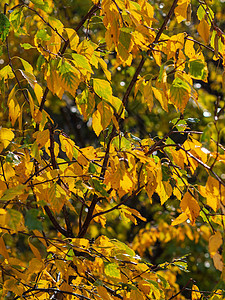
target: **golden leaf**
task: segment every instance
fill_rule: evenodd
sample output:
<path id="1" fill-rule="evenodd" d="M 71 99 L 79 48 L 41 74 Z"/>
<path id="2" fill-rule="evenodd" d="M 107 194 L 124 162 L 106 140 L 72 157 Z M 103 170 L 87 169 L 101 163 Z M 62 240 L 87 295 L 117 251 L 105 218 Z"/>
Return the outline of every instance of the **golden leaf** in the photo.
<path id="1" fill-rule="evenodd" d="M 149 110 L 151 113 L 151 111 L 153 107 L 153 94 L 151 80 L 150 80 L 144 85 L 143 92 L 144 100 L 147 104 Z"/>
<path id="2" fill-rule="evenodd" d="M 178 4 L 174 11 L 178 24 L 179 23 L 186 19 L 187 19 L 187 10 L 189 2 L 190 1 L 183 0 L 185 1 L 178 1 Z"/>
<path id="3" fill-rule="evenodd" d="M 222 244 L 223 242 L 221 233 L 218 230 L 216 233 L 210 236 L 209 241 L 209 251 L 211 256 L 213 257 L 215 255 Z"/>
<path id="4" fill-rule="evenodd" d="M 209 42 L 210 30 L 210 26 L 206 20 L 204 19 L 202 19 L 198 25 L 197 28 L 199 34 L 205 43 L 208 44 Z"/>
<path id="5" fill-rule="evenodd" d="M 197 285 L 193 285 L 192 287 L 192 291 L 191 298 L 193 300 L 197 300 L 201 298 L 201 293 L 199 291 L 199 287 L 198 289 Z"/>
<path id="6" fill-rule="evenodd" d="M 14 134 L 11 129 L 5 128 L 0 127 L 0 149 L 1 151 L 1 147 L 2 145 L 4 149 L 5 148 L 9 145 L 11 141 L 14 137 Z"/>
<path id="7" fill-rule="evenodd" d="M 183 213 L 179 215 L 176 219 L 172 221 L 171 225 L 174 226 L 180 224 L 184 222 L 188 219 L 188 217 L 186 213 Z"/>
<path id="8" fill-rule="evenodd" d="M 192 195 L 188 192 L 186 192 L 182 200 L 181 201 L 180 206 L 183 212 L 185 212 L 192 224 L 193 226 L 194 224 L 196 219 L 199 215 L 200 207 L 198 203 Z"/>
<path id="9" fill-rule="evenodd" d="M 194 46 L 194 42 L 188 39 L 186 39 L 185 45 L 185 49 L 184 51 L 186 56 L 190 57 L 188 58 L 192 58 L 194 57 L 196 53 L 195 52 Z"/>

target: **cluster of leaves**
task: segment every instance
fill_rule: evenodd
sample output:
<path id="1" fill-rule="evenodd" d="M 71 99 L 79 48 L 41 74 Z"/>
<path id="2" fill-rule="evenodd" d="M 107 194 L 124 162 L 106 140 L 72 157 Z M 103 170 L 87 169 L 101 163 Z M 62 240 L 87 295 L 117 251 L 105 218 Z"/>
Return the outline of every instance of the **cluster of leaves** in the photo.
<path id="1" fill-rule="evenodd" d="M 225 165 L 222 126 L 224 108 L 222 99 L 218 97 L 214 104 L 214 120 L 202 131 L 192 130 L 191 125 L 197 119 L 185 117 L 188 107 L 205 110 L 208 106 L 207 99 L 196 91 L 195 82 L 207 83 L 210 76 L 207 63 L 211 54 L 211 62 L 218 62 L 218 84 L 225 87 L 225 72 L 221 70 L 224 65 L 225 51 L 224 34 L 216 22 L 216 11 L 205 1 L 191 4 L 189 0 L 177 0 L 165 4 L 144 0 L 93 0 L 89 11 L 71 28 L 64 25 L 57 16 L 57 6 L 54 1 L 40 0 L 21 1 L 13 0 L 9 3 L 1 2 L 0 26 L 1 56 L 0 85 L 1 89 L 0 166 L 0 294 L 2 299 L 185 299 L 185 291 L 193 299 L 224 299 L 224 249 Z M 179 258 L 171 256 L 168 261 L 154 261 L 154 249 L 159 243 L 161 247 L 174 240 L 184 243 L 188 239 L 197 244 L 201 240 L 208 244 L 208 250 L 215 267 L 221 274 L 217 287 L 211 286 L 209 291 L 201 291 L 191 278 L 181 288 L 177 281 L 187 270 L 187 255 L 192 249 Z M 172 119 L 167 131 L 160 135 L 159 130 L 153 129 L 157 134 L 153 137 L 136 137 L 131 132 L 133 120 L 130 116 L 132 105 L 138 107 L 147 114 L 165 115 Z M 84 146 L 56 125 L 55 115 L 69 107 L 68 118 L 74 110 L 84 126 L 97 137 L 92 144 L 88 138 Z M 166 211 L 168 218 L 158 217 L 154 225 L 150 222 L 128 241 L 120 234 L 114 234 L 117 223 L 126 227 L 127 232 L 139 224 L 149 221 L 146 211 L 158 198 L 162 212 Z M 182 23 L 194 25 L 192 30 L 183 30 Z M 128 75 L 119 84 L 116 78 L 123 76 L 121 70 Z M 159 120 L 157 126 L 164 120 Z"/>

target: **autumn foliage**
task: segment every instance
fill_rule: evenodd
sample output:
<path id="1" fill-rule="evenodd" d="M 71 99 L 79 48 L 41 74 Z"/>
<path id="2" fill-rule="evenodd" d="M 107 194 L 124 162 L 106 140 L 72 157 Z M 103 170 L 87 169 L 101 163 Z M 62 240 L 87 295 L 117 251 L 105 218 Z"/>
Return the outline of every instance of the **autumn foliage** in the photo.
<path id="1" fill-rule="evenodd" d="M 0 299 L 159 299 L 212 299 L 225 299 L 224 239 L 225 235 L 225 165 L 224 140 L 225 42 L 221 24 L 224 14 L 220 0 L 202 1 L 176 0 L 172 1 L 122 0 L 63 1 L 45 0 L 2 0 L 0 6 L 0 106 L 0 281 Z"/>

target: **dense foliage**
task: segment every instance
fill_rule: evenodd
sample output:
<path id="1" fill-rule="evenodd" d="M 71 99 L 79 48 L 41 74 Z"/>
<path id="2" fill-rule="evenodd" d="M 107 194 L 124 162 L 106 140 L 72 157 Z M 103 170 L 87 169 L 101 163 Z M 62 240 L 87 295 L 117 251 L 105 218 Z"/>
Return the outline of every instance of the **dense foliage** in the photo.
<path id="1" fill-rule="evenodd" d="M 0 2 L 0 119 L 0 299 L 181 299 L 225 299 L 224 239 L 225 235 L 225 148 L 224 121 L 225 65 L 224 2 L 217 0 L 176 0 L 172 1 L 148 0 L 82 0 L 12 0 L 8 2 L 4 0 Z"/>

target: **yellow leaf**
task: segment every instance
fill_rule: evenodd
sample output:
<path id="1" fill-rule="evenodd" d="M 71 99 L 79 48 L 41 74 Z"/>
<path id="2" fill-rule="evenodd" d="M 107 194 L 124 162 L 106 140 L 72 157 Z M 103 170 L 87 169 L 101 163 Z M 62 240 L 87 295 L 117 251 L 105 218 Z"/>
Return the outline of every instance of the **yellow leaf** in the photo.
<path id="1" fill-rule="evenodd" d="M 161 91 L 158 89 L 154 87 L 152 87 L 153 92 L 155 97 L 159 102 L 164 110 L 168 112 L 168 102 L 167 98 L 163 95 L 162 91 Z"/>
<path id="2" fill-rule="evenodd" d="M 0 197 L 2 197 L 4 193 L 7 188 L 6 183 L 4 181 L 0 180 Z M 1 212 L 1 208 L 0 210 Z"/>
<path id="3" fill-rule="evenodd" d="M 39 261 L 42 261 L 42 258 L 40 253 L 38 249 L 29 241 L 30 242 L 28 242 L 31 249 L 31 250 L 35 256 Z"/>
<path id="4" fill-rule="evenodd" d="M 170 197 L 172 193 L 172 188 L 169 182 L 164 182 L 161 180 L 157 179 L 158 184 L 156 190 L 156 191 L 158 194 L 160 198 L 161 205 L 163 205 Z"/>
<path id="5" fill-rule="evenodd" d="M 110 82 L 111 78 L 111 74 L 109 70 L 107 68 L 107 63 L 101 58 L 97 57 L 97 59 L 101 66 L 105 75 L 106 75 L 107 80 L 109 80 Z"/>
<path id="6" fill-rule="evenodd" d="M 192 196 L 189 192 L 186 192 L 182 200 L 181 201 L 180 206 L 183 211 L 184 212 L 185 212 L 192 224 L 193 226 L 194 224 L 196 219 L 199 215 L 200 207 L 198 203 Z"/>
<path id="7" fill-rule="evenodd" d="M 186 19 L 187 19 L 187 6 L 188 8 L 189 1 L 183 0 L 185 1 L 178 1 L 178 4 L 174 11 L 178 24 L 179 23 Z"/>
<path id="8" fill-rule="evenodd" d="M 123 160 L 119 160 L 116 156 L 115 159 L 110 161 L 112 167 L 107 169 L 105 178 L 104 183 L 109 186 L 117 190 L 119 192 L 118 193 L 121 197 L 126 193 L 132 188 L 134 184 L 133 179 L 130 173 L 127 171 L 126 166 Z"/>
<path id="9" fill-rule="evenodd" d="M 105 102 L 107 101 L 101 101 L 98 105 L 96 110 L 92 117 L 93 118 L 92 121 L 93 128 L 97 136 L 99 135 L 102 130 L 105 130 L 110 123 L 113 115 L 113 111 L 111 107 Z"/>
<path id="10" fill-rule="evenodd" d="M 192 58 L 194 57 L 196 53 L 195 52 L 194 46 L 194 42 L 188 39 L 186 39 L 185 45 L 185 49 L 184 51 L 186 56 L 190 57 L 188 58 Z"/>
<path id="11" fill-rule="evenodd" d="M 225 189 L 224 187 L 219 185 L 219 183 L 216 179 L 211 176 L 209 176 L 206 183 L 206 186 L 199 186 L 199 191 L 202 196 L 206 198 L 206 203 L 216 212 L 219 206 L 219 200 L 223 203 L 225 203 Z"/>
<path id="12" fill-rule="evenodd" d="M 5 148 L 9 145 L 11 141 L 14 137 L 14 134 L 11 129 L 5 128 L 0 127 L 0 148 L 2 143 L 3 148 Z"/>
<path id="13" fill-rule="evenodd" d="M 0 72 L 0 78 L 2 81 L 3 77 L 5 81 L 7 77 L 8 78 L 11 79 L 15 77 L 14 73 L 13 73 L 11 68 L 10 65 L 7 65 L 1 69 Z"/>
<path id="14" fill-rule="evenodd" d="M 72 243 L 74 247 L 80 247 L 78 248 L 88 249 L 90 245 L 89 244 L 89 240 L 84 238 L 73 238 L 75 239 L 71 239 Z"/>
<path id="15" fill-rule="evenodd" d="M 36 142 L 39 148 L 42 148 L 48 141 L 50 137 L 49 130 L 47 129 L 41 132 L 39 131 L 34 133 L 33 136 L 35 139 L 36 137 Z"/>
<path id="16" fill-rule="evenodd" d="M 192 288 L 191 300 L 197 300 L 201 298 L 201 293 L 199 292 L 199 288 L 195 285 L 193 285 Z"/>
<path id="17" fill-rule="evenodd" d="M 99 135 L 103 129 L 103 127 L 101 123 L 101 115 L 99 111 L 97 110 L 96 110 L 93 115 L 92 118 L 92 125 L 93 129 L 97 136 L 99 136 Z"/>
<path id="18" fill-rule="evenodd" d="M 13 127 L 15 123 L 15 122 L 20 115 L 21 112 L 20 107 L 16 99 L 16 85 L 11 91 L 8 97 L 8 101 L 7 102 L 9 109 L 9 117 L 11 121 Z"/>
<path id="19" fill-rule="evenodd" d="M 125 220 L 125 221 L 129 221 L 129 220 L 133 222 L 136 226 L 137 225 L 137 221 L 135 217 L 133 216 L 135 216 L 143 221 L 146 221 L 146 218 L 142 217 L 140 213 L 136 210 L 128 207 L 124 205 L 121 205 L 120 209 L 123 216 Z"/>
<path id="20" fill-rule="evenodd" d="M 63 206 L 66 201 L 66 193 L 62 188 L 61 186 L 57 185 L 57 184 L 55 181 L 46 191 L 46 200 L 50 203 L 51 207 L 52 210 L 57 213 L 61 213 L 60 212 Z"/>
<path id="21" fill-rule="evenodd" d="M 42 100 L 43 95 L 43 91 L 41 86 L 40 85 L 36 83 L 34 87 L 34 91 L 37 99 L 38 100 L 38 104 L 40 105 Z"/>
<path id="22" fill-rule="evenodd" d="M 20 57 L 16 56 L 16 58 L 20 59 L 21 62 L 23 66 L 25 71 L 30 73 L 33 74 L 33 69 L 32 65 L 25 60 Z"/>
<path id="23" fill-rule="evenodd" d="M 174 226 L 180 224 L 184 222 L 188 219 L 188 217 L 186 213 L 183 213 L 179 215 L 176 219 L 172 221 L 171 225 Z"/>
<path id="24" fill-rule="evenodd" d="M 94 91 L 100 98 L 110 102 L 112 98 L 112 88 L 109 82 L 108 81 L 95 78 L 94 80 L 93 78 L 93 87 Z"/>
<path id="25" fill-rule="evenodd" d="M 96 223 L 100 223 L 103 228 L 105 228 L 106 223 L 106 219 L 105 215 L 99 215 L 101 216 L 96 216 L 94 219 L 94 220 Z M 104 210 L 98 205 L 95 206 L 94 214 L 102 212 Z"/>
<path id="26" fill-rule="evenodd" d="M 60 73 L 53 69 L 54 70 L 51 69 L 49 73 L 47 73 L 46 77 L 47 81 L 47 85 L 50 91 L 54 94 L 55 94 L 61 99 L 65 91 L 67 91 L 73 96 L 75 96 L 77 88 L 80 82 L 80 74 L 78 70 L 74 67 L 70 65 L 71 72 L 68 72 L 69 75 L 65 76 L 61 76 Z"/>
<path id="27" fill-rule="evenodd" d="M 211 256 L 214 256 L 217 252 L 221 245 L 222 245 L 223 241 L 221 233 L 218 230 L 214 235 L 210 236 L 209 241 L 209 251 Z"/>
<path id="28" fill-rule="evenodd" d="M 210 26 L 207 21 L 203 18 L 198 25 L 197 28 L 199 34 L 205 43 L 208 44 L 209 42 L 210 30 Z"/>
<path id="29" fill-rule="evenodd" d="M 149 80 L 146 85 L 144 85 L 143 93 L 144 99 L 144 100 L 147 104 L 149 110 L 151 113 L 151 111 L 153 107 L 153 94 L 151 80 Z"/>
<path id="30" fill-rule="evenodd" d="M 59 139 L 60 139 L 61 147 L 62 151 L 64 151 L 69 159 L 72 160 L 73 156 L 74 158 L 75 152 L 75 144 L 71 139 L 67 137 L 62 134 L 60 134 Z"/>

